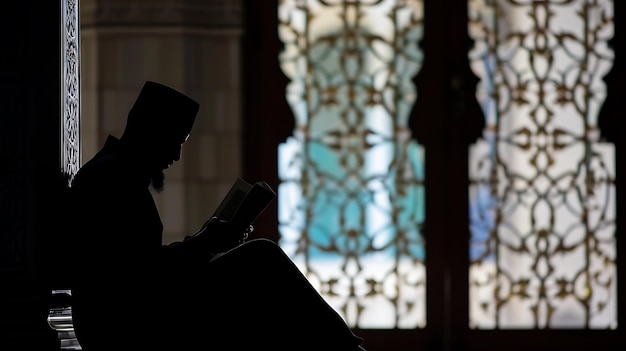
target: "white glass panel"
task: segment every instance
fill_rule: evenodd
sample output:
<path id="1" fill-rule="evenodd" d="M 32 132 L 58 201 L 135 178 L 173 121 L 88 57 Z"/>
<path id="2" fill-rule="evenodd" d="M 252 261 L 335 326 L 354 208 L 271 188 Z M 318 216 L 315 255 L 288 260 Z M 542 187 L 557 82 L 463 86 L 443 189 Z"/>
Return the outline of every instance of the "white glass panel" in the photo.
<path id="1" fill-rule="evenodd" d="M 424 220 L 423 149 L 412 139 L 407 123 L 416 94 L 412 79 L 421 68 L 422 54 L 417 45 L 422 36 L 423 0 L 315 1 L 284 0 L 279 3 L 280 37 L 285 46 L 280 58 L 283 72 L 290 78 L 286 96 L 296 120 L 293 135 L 279 147 L 279 173 L 278 204 L 281 245 L 328 302 L 344 317 L 350 326 L 364 328 L 413 328 L 425 326 L 425 261 L 424 242 L 420 230 Z"/>
<path id="2" fill-rule="evenodd" d="M 589 1 L 585 0 L 557 1 L 469 0 L 469 32 L 476 45 L 470 53 L 473 71 L 481 78 L 477 94 L 487 120 L 483 138 L 470 148 L 470 223 L 472 235 L 470 245 L 470 328 L 587 328 L 596 329 L 616 328 L 615 191 L 614 146 L 598 140 L 597 117 L 606 92 L 602 79 L 612 67 L 613 53 L 607 45 L 613 34 L 613 2 L 609 0 Z"/>

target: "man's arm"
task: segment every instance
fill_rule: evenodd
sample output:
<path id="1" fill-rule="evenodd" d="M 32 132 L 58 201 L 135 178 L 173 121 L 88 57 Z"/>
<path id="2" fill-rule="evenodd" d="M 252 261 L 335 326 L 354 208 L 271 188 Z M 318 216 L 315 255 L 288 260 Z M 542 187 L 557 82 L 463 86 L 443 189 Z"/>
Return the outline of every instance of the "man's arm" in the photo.
<path id="1" fill-rule="evenodd" d="M 194 260 L 200 259 L 201 260 L 210 259 L 216 254 L 228 251 L 242 243 L 246 236 L 246 228 L 241 225 L 229 222 L 219 220 L 214 217 L 204 223 L 204 224 L 198 232 L 192 235 L 188 236 L 183 240 L 169 244 L 167 248 L 175 251 L 177 256 L 187 257 Z"/>

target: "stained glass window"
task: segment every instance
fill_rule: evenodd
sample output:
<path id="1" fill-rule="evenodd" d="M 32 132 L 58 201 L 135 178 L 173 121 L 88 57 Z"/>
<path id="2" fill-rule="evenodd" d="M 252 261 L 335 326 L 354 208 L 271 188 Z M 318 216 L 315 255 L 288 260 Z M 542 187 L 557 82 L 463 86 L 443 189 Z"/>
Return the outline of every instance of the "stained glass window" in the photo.
<path id="1" fill-rule="evenodd" d="M 422 65 L 422 54 L 417 45 L 422 35 L 423 5 L 421 0 L 386 0 L 318 1 L 284 0 L 279 3 L 279 34 L 285 48 L 280 57 L 282 69 L 290 80 L 286 94 L 295 119 L 293 134 L 279 148 L 279 176 L 278 201 L 280 244 L 327 301 L 345 318 L 349 325 L 364 328 L 412 328 L 425 326 L 425 253 L 421 227 L 424 221 L 424 176 L 422 147 L 413 139 L 407 125 L 411 109 L 416 99 L 416 91 L 412 80 Z"/>
<path id="2" fill-rule="evenodd" d="M 600 141 L 597 119 L 606 91 L 603 79 L 612 66 L 613 54 L 607 43 L 613 34 L 613 3 L 609 0 L 535 1 L 494 0 L 469 0 L 469 32 L 476 45 L 470 53 L 473 70 L 481 80 L 477 92 L 486 120 L 483 138 L 470 149 L 470 224 L 471 228 L 470 257 L 470 328 L 569 328 L 616 329 L 615 167 L 614 146 Z"/>

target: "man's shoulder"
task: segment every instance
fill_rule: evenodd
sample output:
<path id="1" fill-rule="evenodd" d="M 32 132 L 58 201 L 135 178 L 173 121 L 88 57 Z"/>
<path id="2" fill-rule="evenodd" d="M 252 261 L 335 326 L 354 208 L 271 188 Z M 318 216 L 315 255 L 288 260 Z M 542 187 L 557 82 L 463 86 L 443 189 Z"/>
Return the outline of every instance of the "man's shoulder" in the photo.
<path id="1" fill-rule="evenodd" d="M 123 161 L 118 157 L 112 154 L 98 154 L 87 162 L 79 169 L 74 178 L 71 187 L 80 189 L 94 186 L 103 189 L 110 187 L 116 187 L 125 182 L 125 180 L 129 175 Z"/>
<path id="2" fill-rule="evenodd" d="M 100 176 L 105 175 L 110 176 L 116 173 L 121 172 L 123 168 L 121 159 L 115 155 L 111 154 L 98 154 L 84 164 L 79 170 L 76 177 L 93 176 Z"/>

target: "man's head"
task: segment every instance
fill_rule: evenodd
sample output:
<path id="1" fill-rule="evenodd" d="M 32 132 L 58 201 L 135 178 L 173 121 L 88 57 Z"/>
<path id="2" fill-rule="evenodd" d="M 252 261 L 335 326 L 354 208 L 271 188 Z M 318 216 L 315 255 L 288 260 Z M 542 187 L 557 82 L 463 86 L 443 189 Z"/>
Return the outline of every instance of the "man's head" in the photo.
<path id="1" fill-rule="evenodd" d="M 151 81 L 147 81 L 144 85 L 128 115 L 126 127 L 121 138 L 122 142 L 136 152 L 138 157 L 137 161 L 152 175 L 153 185 L 158 191 L 163 187 L 163 177 L 162 172 L 174 162 L 180 159 L 182 145 L 190 135 L 200 105 L 188 96 L 176 90 L 162 84 Z"/>

